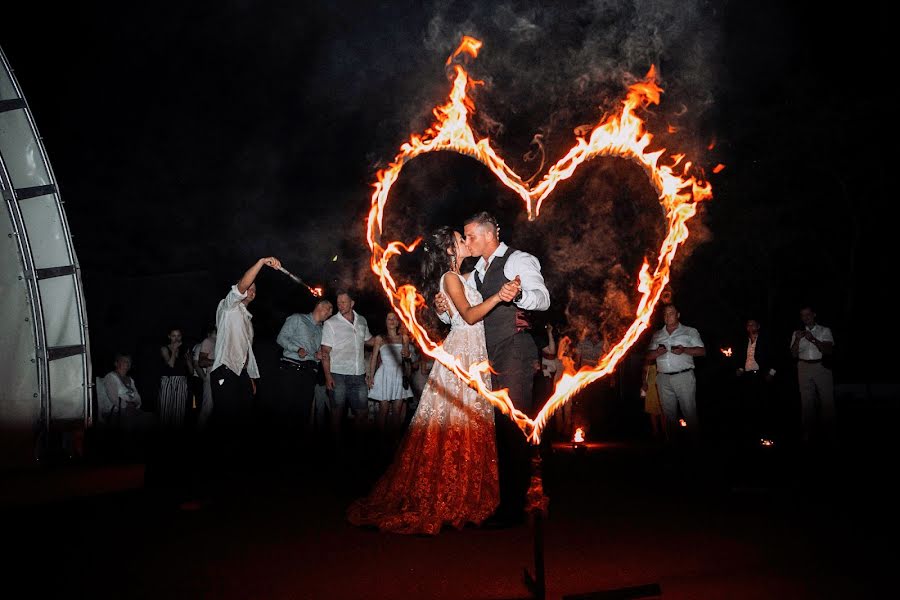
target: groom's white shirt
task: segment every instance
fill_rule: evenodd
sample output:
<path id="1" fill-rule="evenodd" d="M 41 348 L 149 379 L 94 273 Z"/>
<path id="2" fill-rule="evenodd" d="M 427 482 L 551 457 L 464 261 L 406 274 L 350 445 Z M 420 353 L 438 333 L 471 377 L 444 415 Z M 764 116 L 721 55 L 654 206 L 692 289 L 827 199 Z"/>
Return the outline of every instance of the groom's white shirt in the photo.
<path id="1" fill-rule="evenodd" d="M 504 265 L 504 276 L 511 281 L 518 275 L 521 281 L 522 298 L 515 305 L 522 309 L 532 311 L 543 311 L 548 309 L 550 305 L 550 298 L 541 271 L 540 263 L 537 258 L 530 254 L 519 250 L 514 250 Z M 505 256 L 509 247 L 502 241 L 487 262 L 482 256 L 475 265 L 475 269 L 482 280 L 488 267 L 488 262 L 497 257 Z"/>
<path id="2" fill-rule="evenodd" d="M 550 304 L 549 294 L 540 270 L 540 264 L 537 258 L 530 254 L 516 249 L 511 255 L 504 266 L 504 276 L 511 281 L 516 275 L 520 275 L 522 294 L 522 298 L 516 304 L 520 309 L 542 311 L 548 309 Z M 476 264 L 475 269 L 482 280 L 486 271 L 488 262 L 482 257 Z M 497 256 L 504 256 L 510 248 L 502 242 L 490 257 L 490 261 Z M 446 313 L 439 315 L 439 319 L 445 323 L 450 323 L 450 316 Z M 466 283 L 476 288 L 473 274 Z"/>

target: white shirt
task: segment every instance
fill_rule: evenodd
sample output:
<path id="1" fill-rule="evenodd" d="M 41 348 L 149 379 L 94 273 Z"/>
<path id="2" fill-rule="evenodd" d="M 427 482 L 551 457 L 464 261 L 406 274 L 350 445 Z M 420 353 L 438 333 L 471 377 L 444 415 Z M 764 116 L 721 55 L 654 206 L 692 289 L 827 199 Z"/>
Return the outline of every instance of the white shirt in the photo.
<path id="1" fill-rule="evenodd" d="M 670 334 L 664 326 L 653 335 L 649 349 L 654 350 L 661 344 L 667 348 L 667 352 L 656 358 L 658 373 L 674 373 L 695 367 L 693 357 L 686 353 L 676 355 L 671 350 L 673 346 L 692 347 L 701 347 L 705 346 L 696 329 L 679 323 L 676 329 Z"/>
<path id="2" fill-rule="evenodd" d="M 372 338 L 364 317 L 353 311 L 353 324 L 340 313 L 334 315 L 324 322 L 321 345 L 330 347 L 330 370 L 331 374 L 352 375 L 366 375 L 367 363 L 365 356 L 364 343 Z"/>
<path id="3" fill-rule="evenodd" d="M 205 353 L 207 354 L 207 358 L 215 360 L 215 351 L 216 341 L 210 337 L 206 337 L 198 346 L 195 360 L 199 362 L 200 354 Z M 206 379 L 211 371 L 210 367 L 198 367 L 198 375 L 202 378 Z"/>
<path id="4" fill-rule="evenodd" d="M 748 339 L 748 346 L 747 348 L 745 365 L 744 367 L 745 371 L 758 371 L 760 367 L 759 366 L 755 359 L 756 339 Z"/>
<path id="5" fill-rule="evenodd" d="M 819 360 L 823 358 L 822 352 L 810 341 L 802 337 L 799 342 L 798 351 L 798 358 L 802 360 Z M 811 328 L 805 327 L 815 338 L 821 342 L 830 342 L 833 344 L 834 340 L 830 328 L 817 324 Z M 793 337 L 791 342 L 793 345 Z"/>
<path id="6" fill-rule="evenodd" d="M 252 347 L 254 332 L 251 321 L 252 317 L 242 301 L 248 294 L 239 292 L 237 285 L 233 285 L 226 297 L 219 303 L 216 314 L 217 335 L 215 349 L 215 356 L 211 371 L 223 365 L 239 376 L 245 367 L 250 378 L 256 379 L 260 377 L 254 353 Z"/>
<path id="7" fill-rule="evenodd" d="M 504 275 L 508 280 L 512 280 L 518 275 L 521 281 L 522 298 L 515 305 L 524 310 L 539 311 L 547 310 L 550 305 L 550 298 L 541 271 L 541 267 L 537 258 L 530 254 L 516 249 L 509 257 L 504 266 Z M 488 267 L 488 262 L 481 256 L 475 266 L 479 277 L 483 282 L 485 273 Z M 505 243 L 501 243 L 488 260 L 492 260 L 496 257 L 505 255 L 509 248 Z"/>
<path id="8" fill-rule="evenodd" d="M 120 408 L 124 411 L 130 402 L 134 408 L 141 408 L 141 398 L 133 379 L 128 377 L 131 387 L 125 384 L 115 371 L 112 371 L 103 378 L 103 382 L 106 394 L 98 394 L 98 402 L 99 420 L 102 422 L 107 422 L 112 414 Z"/>

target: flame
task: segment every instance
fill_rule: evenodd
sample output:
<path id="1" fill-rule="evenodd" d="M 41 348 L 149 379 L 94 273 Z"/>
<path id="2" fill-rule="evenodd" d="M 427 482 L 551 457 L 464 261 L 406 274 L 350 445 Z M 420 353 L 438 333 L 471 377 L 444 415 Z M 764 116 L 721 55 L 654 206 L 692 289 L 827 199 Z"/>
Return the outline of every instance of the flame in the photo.
<path id="1" fill-rule="evenodd" d="M 317 287 L 313 288 L 309 288 L 309 289 L 313 296 L 321 298 L 323 295 L 324 291 L 322 287 Z"/>
<path id="2" fill-rule="evenodd" d="M 719 173 L 725 169 L 725 165 L 720 163 L 719 163 L 712 170 L 714 174 L 718 174 Z"/>
<path id="3" fill-rule="evenodd" d="M 687 427 L 687 423 L 686 423 L 685 419 L 681 418 L 680 420 L 679 418 L 679 425 L 682 427 Z"/>
<path id="4" fill-rule="evenodd" d="M 683 154 L 670 154 L 669 164 L 659 164 L 666 149 L 647 151 L 653 138 L 635 111 L 650 104 L 658 104 L 663 90 L 656 84 L 656 69 L 651 67 L 645 79 L 630 86 L 620 112 L 600 121 L 592 130 L 576 137 L 574 145 L 564 157 L 554 164 L 536 185 L 530 186 L 497 155 L 487 138 L 477 139 L 468 122 L 468 116 L 475 108 L 466 91 L 476 83 L 460 64 L 453 64 L 453 81 L 448 102 L 433 109 L 436 121 L 425 133 L 412 135 L 387 167 L 377 173 L 367 223 L 367 242 L 371 252 L 371 265 L 396 313 L 424 353 L 440 362 L 517 423 L 532 443 L 540 443 L 540 434 L 550 416 L 573 395 L 592 382 L 609 374 L 647 328 L 654 309 L 670 277 L 670 267 L 678 248 L 688 237 L 687 221 L 696 214 L 697 203 L 712 198 L 711 185 L 690 174 L 691 164 Z M 594 157 L 611 156 L 632 160 L 644 168 L 666 214 L 667 232 L 654 268 L 645 260 L 638 276 L 638 290 L 641 294 L 635 319 L 621 340 L 594 366 L 585 366 L 580 371 L 563 375 L 550 398 L 533 421 L 512 405 L 506 390 L 488 390 L 480 376 L 489 366 L 473 365 L 466 371 L 458 359 L 433 342 L 417 320 L 415 310 L 426 302 L 412 285 L 397 286 L 388 266 L 389 260 L 403 252 L 412 252 L 419 240 L 410 245 L 397 241 L 381 244 L 383 217 L 390 191 L 405 164 L 418 156 L 435 151 L 452 151 L 474 158 L 485 165 L 523 200 L 529 220 L 537 219 L 543 202 L 560 182 L 572 176 L 578 166 Z M 475 57 L 482 43 L 468 35 L 447 62 L 464 52 Z"/>
<path id="5" fill-rule="evenodd" d="M 775 445 L 774 441 L 770 439 L 762 438 L 760 441 L 761 446 L 766 447 L 771 447 Z"/>
<path id="6" fill-rule="evenodd" d="M 724 348 L 720 349 L 721 353 L 725 356 L 730 358 L 733 354 L 733 350 L 729 347 L 730 348 Z"/>
<path id="7" fill-rule="evenodd" d="M 584 428 L 578 427 L 575 432 L 572 441 L 575 443 L 582 443 L 585 441 Z"/>

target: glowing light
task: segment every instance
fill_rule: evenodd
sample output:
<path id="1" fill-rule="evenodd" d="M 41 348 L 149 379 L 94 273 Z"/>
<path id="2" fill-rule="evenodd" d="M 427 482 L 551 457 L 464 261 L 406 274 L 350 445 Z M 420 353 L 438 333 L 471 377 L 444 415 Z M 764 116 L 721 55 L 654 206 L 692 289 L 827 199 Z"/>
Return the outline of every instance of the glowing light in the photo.
<path id="1" fill-rule="evenodd" d="M 764 438 L 760 439 L 760 445 L 764 447 L 771 447 L 775 445 L 774 441 L 770 439 L 769 439 Z"/>
<path id="2" fill-rule="evenodd" d="M 574 146 L 533 186 L 527 183 L 497 155 L 488 138 L 477 139 L 467 119 L 476 108 L 466 90 L 477 84 L 454 58 L 464 54 L 475 58 L 482 42 L 465 36 L 447 63 L 453 65 L 453 82 L 447 103 L 433 109 L 436 122 L 422 133 L 412 135 L 388 166 L 377 173 L 367 223 L 367 242 L 371 252 L 371 266 L 397 315 L 424 354 L 440 362 L 504 413 L 511 417 L 533 443 L 539 443 L 541 431 L 554 412 L 584 387 L 610 373 L 647 328 L 655 307 L 670 278 L 670 269 L 678 248 L 688 237 L 687 221 L 697 213 L 697 203 L 712 198 L 712 185 L 689 173 L 693 164 L 683 154 L 669 153 L 666 165 L 660 162 L 667 149 L 648 150 L 653 138 L 636 112 L 651 104 L 659 104 L 662 89 L 657 85 L 655 67 L 651 67 L 644 80 L 631 85 L 618 113 L 611 114 L 580 135 L 576 133 Z M 452 151 L 468 156 L 482 163 L 521 198 L 529 220 L 538 218 L 543 203 L 559 183 L 569 178 L 582 163 L 599 156 L 610 156 L 632 160 L 644 169 L 657 192 L 667 222 L 667 233 L 661 245 L 655 268 L 645 261 L 637 277 L 637 288 L 640 294 L 634 320 L 621 339 L 597 363 L 563 375 L 550 398 L 533 421 L 515 408 L 505 390 L 488 390 L 479 377 L 490 365 L 472 365 L 467 371 L 458 360 L 429 338 L 417 320 L 416 309 L 427 303 L 413 285 L 398 286 L 388 266 L 391 259 L 403 252 L 412 252 L 419 240 L 407 245 L 400 241 L 381 242 L 384 212 L 391 190 L 405 164 L 418 156 L 435 151 Z"/>
<path id="3" fill-rule="evenodd" d="M 730 358 L 733 354 L 732 348 L 728 347 L 730 348 L 724 348 L 720 349 L 721 353 L 725 356 Z"/>
<path id="4" fill-rule="evenodd" d="M 575 430 L 575 432 L 572 441 L 575 443 L 583 443 L 585 440 L 584 429 L 580 427 Z"/>
<path id="5" fill-rule="evenodd" d="M 681 418 L 680 420 L 679 418 L 679 425 L 682 427 L 687 427 L 687 423 L 686 423 L 685 419 Z"/>

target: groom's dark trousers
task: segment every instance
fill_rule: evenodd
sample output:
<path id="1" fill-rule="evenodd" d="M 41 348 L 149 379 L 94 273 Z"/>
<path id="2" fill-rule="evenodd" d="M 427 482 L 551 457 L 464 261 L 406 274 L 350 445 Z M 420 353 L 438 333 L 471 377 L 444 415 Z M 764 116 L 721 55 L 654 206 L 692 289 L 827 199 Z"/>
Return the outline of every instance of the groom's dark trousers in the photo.
<path id="1" fill-rule="evenodd" d="M 529 445 L 523 432 L 508 416 L 495 409 L 495 426 L 497 438 L 499 477 L 501 503 L 496 513 L 501 519 L 514 521 L 523 517 L 526 501 L 526 493 L 530 483 L 531 470 Z M 529 416 L 533 416 L 532 399 L 534 370 L 533 363 L 538 351 L 533 338 L 528 331 L 522 331 L 492 347 L 488 346 L 488 355 L 496 374 L 492 375 L 493 389 L 507 388 L 514 406 Z"/>
<path id="2" fill-rule="evenodd" d="M 501 303 L 484 318 L 485 336 L 489 360 L 496 373 L 491 376 L 493 389 L 507 388 L 514 406 L 529 416 L 533 416 L 532 398 L 534 370 L 534 362 L 538 357 L 538 350 L 520 310 L 512 303 Z M 524 515 L 526 494 L 530 481 L 530 449 L 524 434 L 507 415 L 495 409 L 495 426 L 497 441 L 500 494 L 500 505 L 496 512 L 498 519 L 513 521 L 521 519 Z M 504 273 L 504 265 L 514 251 L 511 247 L 504 256 L 497 256 L 491 262 L 482 280 L 476 272 L 476 286 L 485 299 L 497 292 L 508 280 Z"/>

